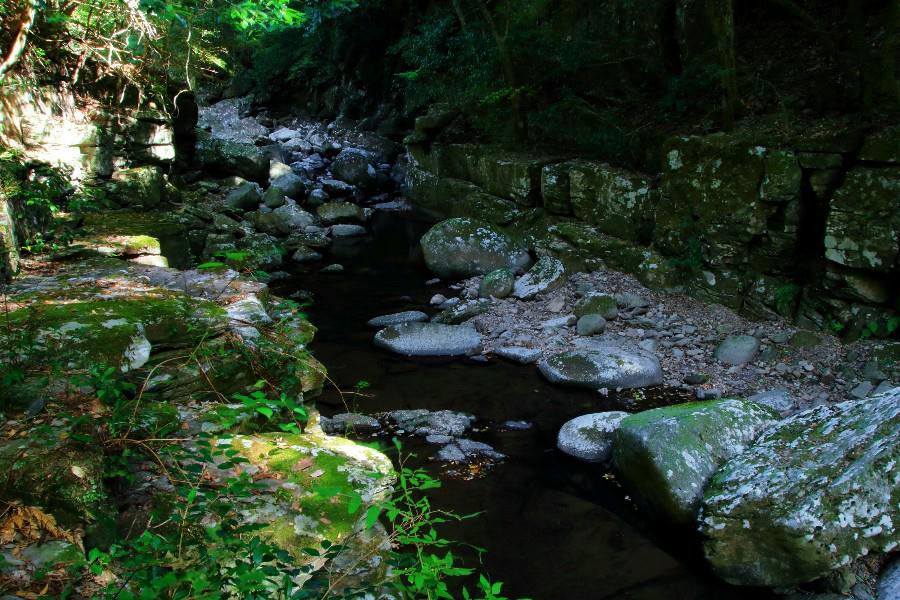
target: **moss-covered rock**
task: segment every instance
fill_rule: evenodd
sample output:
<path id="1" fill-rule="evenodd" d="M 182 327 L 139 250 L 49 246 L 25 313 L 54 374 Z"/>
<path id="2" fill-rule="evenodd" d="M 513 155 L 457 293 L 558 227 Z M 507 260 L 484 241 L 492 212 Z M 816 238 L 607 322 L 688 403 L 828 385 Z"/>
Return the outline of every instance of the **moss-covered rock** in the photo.
<path id="1" fill-rule="evenodd" d="M 792 416 L 765 433 L 752 445 L 723 466 L 705 491 L 700 521 L 706 555 L 718 575 L 733 584 L 759 586 L 790 586 L 814 580 L 867 554 L 892 552 L 900 542 L 896 520 L 900 494 L 900 389 L 896 388 L 880 396 L 814 408 Z"/>
<path id="2" fill-rule="evenodd" d="M 570 163 L 568 174 L 571 206 L 576 217 L 585 222 L 594 225 L 602 232 L 632 241 L 647 242 L 651 240 L 654 223 L 654 213 L 657 193 L 648 177 L 611 166 L 607 164 L 582 160 L 577 160 Z"/>
<path id="3" fill-rule="evenodd" d="M 835 193 L 830 206 L 825 238 L 825 255 L 829 260 L 844 266 L 886 273 L 897 272 L 898 259 L 900 255 L 900 213 L 897 209 L 897 199 L 900 194 L 900 167 L 856 167 L 848 172 L 843 184 Z"/>
<path id="4" fill-rule="evenodd" d="M 236 175 L 261 184 L 268 180 L 269 170 L 269 158 L 263 150 L 252 143 L 228 140 L 212 136 L 206 132 L 198 131 L 196 149 L 196 157 L 201 166 L 211 173 L 223 176 L 229 176 Z"/>
<path id="5" fill-rule="evenodd" d="M 161 170 L 154 166 L 144 166 L 125 169 L 114 172 L 107 190 L 109 198 L 121 207 L 148 209 L 157 208 L 165 199 L 165 180 Z"/>
<path id="6" fill-rule="evenodd" d="M 515 273 L 510 269 L 506 268 L 502 268 L 490 272 L 483 278 L 479 286 L 479 297 L 486 298 L 492 297 L 501 299 L 509 296 L 513 289 L 515 281 Z"/>
<path id="7" fill-rule="evenodd" d="M 618 305 L 614 297 L 610 295 L 597 292 L 589 292 L 575 303 L 573 310 L 576 317 L 580 317 L 591 314 L 600 315 L 605 319 L 610 320 L 617 318 L 618 314 Z"/>
<path id="8" fill-rule="evenodd" d="M 565 285 L 568 277 L 564 264 L 556 258 L 545 256 L 539 259 L 526 273 L 515 282 L 512 293 L 515 298 L 529 300 L 543 294 L 549 293 Z"/>
<path id="9" fill-rule="evenodd" d="M 693 521 L 699 508 L 707 482 L 724 463 L 739 454 L 763 431 L 778 421 L 780 417 L 772 408 L 743 400 L 727 399 L 677 405 L 650 410 L 632 415 L 623 420 L 616 431 L 613 447 L 613 463 L 627 485 L 634 490 L 638 502 L 654 515 L 676 524 L 687 524 Z"/>
<path id="10" fill-rule="evenodd" d="M 527 267 L 531 260 L 526 248 L 503 231 L 487 223 L 467 218 L 452 218 L 433 226 L 423 237 L 421 243 L 426 264 L 438 276 L 448 278 L 481 275 L 500 268 L 508 268 L 517 269 Z"/>

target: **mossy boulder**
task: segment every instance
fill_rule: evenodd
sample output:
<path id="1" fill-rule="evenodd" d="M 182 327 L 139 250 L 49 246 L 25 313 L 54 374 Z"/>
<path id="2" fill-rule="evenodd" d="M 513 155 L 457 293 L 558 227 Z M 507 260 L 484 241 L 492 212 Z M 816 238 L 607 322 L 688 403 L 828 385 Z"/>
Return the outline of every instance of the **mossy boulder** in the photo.
<path id="1" fill-rule="evenodd" d="M 120 206 L 132 208 L 150 209 L 158 207 L 165 199 L 165 180 L 161 170 L 154 166 L 145 166 L 120 170 L 113 173 L 111 180 L 107 187 L 108 197 Z"/>
<path id="2" fill-rule="evenodd" d="M 552 383 L 574 387 L 593 389 L 624 389 L 645 387 L 662 384 L 663 376 L 657 356 L 644 350 L 624 347 L 615 342 L 599 339 L 595 344 L 576 350 L 555 354 L 538 363 L 540 373 Z"/>
<path id="3" fill-rule="evenodd" d="M 479 286 L 479 296 L 483 298 L 505 298 L 511 294 L 515 283 L 515 274 L 510 268 L 502 268 L 490 272 L 484 277 Z"/>
<path id="4" fill-rule="evenodd" d="M 473 300 L 465 301 L 447 309 L 436 315 L 430 321 L 434 323 L 453 325 L 459 324 L 486 312 L 491 309 L 492 302 L 488 299 L 481 298 Z"/>
<path id="5" fill-rule="evenodd" d="M 638 503 L 655 516 L 676 524 L 686 525 L 694 521 L 703 496 L 703 491 L 713 474 L 727 461 L 736 456 L 755 440 L 757 436 L 780 419 L 778 413 L 766 406 L 737 399 L 726 399 L 706 402 L 688 403 L 649 410 L 629 416 L 619 424 L 613 445 L 613 463 L 627 486 L 634 491 Z"/>
<path id="6" fill-rule="evenodd" d="M 615 298 L 611 295 L 598 292 L 589 292 L 575 303 L 573 310 L 576 317 L 581 317 L 592 314 L 601 316 L 608 321 L 617 318 L 618 314 L 618 304 Z"/>
<path id="7" fill-rule="evenodd" d="M 530 300 L 542 294 L 546 294 L 563 286 L 567 280 L 567 274 L 564 264 L 558 259 L 544 255 L 526 273 L 515 282 L 512 293 L 513 297 L 524 300 Z"/>
<path id="8" fill-rule="evenodd" d="M 266 152 L 251 142 L 233 141 L 215 137 L 206 132 L 198 131 L 195 153 L 196 158 L 202 168 L 211 173 L 225 177 L 236 175 L 255 182 L 263 184 L 268 180 L 270 160 Z"/>
<path id="9" fill-rule="evenodd" d="M 339 202 L 327 202 L 316 208 L 316 212 L 324 225 L 331 225 L 337 223 L 359 223 L 364 221 L 364 214 L 362 209 L 357 205 L 347 202 L 337 201 Z"/>
<path id="10" fill-rule="evenodd" d="M 430 229 L 420 240 L 426 264 L 432 272 L 442 278 L 467 277 L 484 274 L 500 268 L 522 269 L 528 266 L 531 261 L 527 248 L 508 234 L 491 224 L 467 218 L 452 218 L 439 223 Z"/>
<path id="11" fill-rule="evenodd" d="M 66 528 L 106 529 L 113 525 L 115 510 L 103 483 L 104 473 L 103 447 L 96 444 L 82 444 L 66 438 L 68 432 L 56 429 L 44 434 L 0 442 L 0 497 L 6 500 L 17 499 L 31 505 L 40 506 L 55 517 L 60 525 Z"/>
<path id="12" fill-rule="evenodd" d="M 895 167 L 857 167 L 850 170 L 831 200 L 825 235 L 825 254 L 827 259 L 844 266 L 884 273 L 897 272 L 900 255 L 900 213 L 897 208 L 900 191 L 900 168 Z"/>
<path id="13" fill-rule="evenodd" d="M 900 544 L 896 510 L 900 502 L 900 387 L 879 396 L 815 408 L 793 415 L 766 432 L 752 445 L 725 464 L 706 488 L 700 520 L 706 556 L 717 575 L 734 584 L 756 586 L 792 586 L 821 578 L 863 556 L 891 552 Z"/>

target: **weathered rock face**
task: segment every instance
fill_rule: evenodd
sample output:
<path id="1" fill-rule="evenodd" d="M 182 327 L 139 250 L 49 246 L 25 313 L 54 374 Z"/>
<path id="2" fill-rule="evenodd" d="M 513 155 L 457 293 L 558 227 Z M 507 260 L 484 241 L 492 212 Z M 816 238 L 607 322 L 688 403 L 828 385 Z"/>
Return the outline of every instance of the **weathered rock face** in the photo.
<path id="1" fill-rule="evenodd" d="M 593 389 L 610 388 L 637 388 L 662 384 L 663 376 L 658 360 L 655 355 L 644 350 L 627 348 L 600 340 L 595 346 L 557 354 L 539 363 L 539 370 L 549 381 L 563 385 Z"/>
<path id="2" fill-rule="evenodd" d="M 869 553 L 891 552 L 900 542 L 897 526 L 897 508 L 900 498 L 900 387 L 879 396 L 835 405 L 818 407 L 792 416 L 762 435 L 756 443 L 725 464 L 712 480 L 705 493 L 700 520 L 706 555 L 716 573 L 726 580 L 739 585 L 786 586 L 812 581 Z"/>
<path id="3" fill-rule="evenodd" d="M 439 223 L 430 229 L 423 237 L 421 241 L 425 261 L 431 271 L 442 278 L 465 277 L 484 274 L 503 267 L 515 269 L 527 268 L 531 260 L 529 254 L 522 244 L 515 241 L 507 234 L 490 224 L 467 218 L 454 218 Z"/>
<path id="4" fill-rule="evenodd" d="M 626 484 L 635 491 L 638 502 L 655 515 L 673 523 L 688 524 L 696 517 L 707 483 L 720 466 L 749 446 L 758 435 L 778 421 L 779 415 L 770 408 L 741 400 L 727 399 L 677 405 L 641 412 L 624 419 L 616 431 L 613 446 L 613 463 Z"/>
<path id="5" fill-rule="evenodd" d="M 571 205 L 575 216 L 579 219 L 595 226 L 602 232 L 636 242 L 649 242 L 652 238 L 654 213 L 657 193 L 648 177 L 611 166 L 607 164 L 581 160 L 569 162 L 568 175 Z"/>
<path id="6" fill-rule="evenodd" d="M 900 169 L 888 167 L 857 167 L 848 172 L 843 184 L 833 195 L 826 228 L 825 257 L 843 266 L 886 273 L 897 271 L 900 254 L 900 212 L 897 207 L 900 194 Z"/>

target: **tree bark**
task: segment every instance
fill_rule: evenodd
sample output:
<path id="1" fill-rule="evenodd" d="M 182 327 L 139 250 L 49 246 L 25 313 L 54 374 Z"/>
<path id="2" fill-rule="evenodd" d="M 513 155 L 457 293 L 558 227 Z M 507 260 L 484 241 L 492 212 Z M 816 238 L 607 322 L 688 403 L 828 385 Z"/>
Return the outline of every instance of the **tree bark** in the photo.
<path id="1" fill-rule="evenodd" d="M 20 28 L 5 59 L 0 65 L 0 81 L 4 78 L 7 72 L 15 66 L 23 54 L 27 44 L 27 39 L 31 29 L 36 19 L 37 11 L 37 5 L 35 0 L 26 0 L 26 5 L 20 20 Z"/>
<path id="2" fill-rule="evenodd" d="M 495 21 L 485 0 L 478 0 L 477 4 L 496 44 L 500 63 L 507 85 L 511 90 L 510 99 L 513 124 L 513 132 L 515 141 L 521 143 L 527 141 L 527 122 L 523 111 L 520 91 L 518 88 L 514 65 L 507 43 L 506 34 L 500 34 Z"/>

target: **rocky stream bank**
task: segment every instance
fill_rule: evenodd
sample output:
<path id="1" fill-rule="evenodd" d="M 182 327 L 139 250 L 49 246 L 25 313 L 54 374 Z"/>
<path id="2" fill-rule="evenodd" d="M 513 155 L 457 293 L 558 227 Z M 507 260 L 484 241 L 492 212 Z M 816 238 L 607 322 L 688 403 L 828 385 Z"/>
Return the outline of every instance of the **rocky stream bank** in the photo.
<path id="1" fill-rule="evenodd" d="M 266 526 L 267 535 L 300 561 L 310 561 L 296 552 L 311 540 L 356 540 L 355 555 L 336 566 L 311 561 L 317 569 L 354 567 L 364 579 L 383 577 L 377 557 L 387 538 L 380 528 L 357 537 L 360 524 L 345 508 L 312 493 L 318 479 L 357 492 L 367 504 L 383 499 L 394 474 L 387 456 L 344 438 L 407 434 L 435 447 L 434 458 L 463 472 L 477 464 L 483 477 L 504 466 L 505 448 L 478 441 L 479 414 L 419 407 L 366 414 L 365 405 L 319 419 L 310 402 L 322 389 L 326 369 L 308 352 L 315 330 L 296 303 L 310 299 L 301 291 L 281 299 L 269 289 L 313 271 L 343 278 L 342 250 L 371 237 L 375 214 L 429 206 L 410 186 L 424 158 L 392 141 L 354 129 L 351 122 L 317 123 L 252 114 L 245 100 L 228 100 L 201 111 L 194 168 L 169 178 L 158 165 L 131 166 L 102 181 L 100 188 L 121 210 L 87 215 L 75 244 L 50 259 L 22 259 L 23 271 L 5 289 L 5 325 L 0 336 L 18 373 L 1 391 L 11 409 L 0 424 L 0 460 L 9 464 L 4 496 L 51 513 L 66 534 L 4 538 L 3 580 L 25 588 L 37 568 L 68 563 L 86 547 L 101 546 L 146 515 L 150 502 L 175 490 L 163 464 L 129 463 L 128 485 L 111 486 L 100 465 L 106 449 L 71 434 L 107 416 L 105 407 L 83 401 L 103 385 L 93 368 L 107 365 L 135 387 L 129 395 L 144 439 L 164 433 L 190 449 L 202 432 L 250 462 L 238 469 L 263 486 L 240 514 Z M 577 459 L 605 464 L 656 527 L 696 530 L 711 571 L 733 585 L 769 588 L 790 598 L 885 600 L 899 597 L 896 550 L 900 481 L 900 365 L 897 342 L 867 338 L 846 345 L 823 330 L 810 331 L 769 309 L 761 321 L 669 283 L 665 258 L 608 237 L 634 221 L 607 223 L 605 217 L 545 219 L 526 203 L 505 199 L 487 176 L 480 191 L 467 186 L 462 214 L 437 223 L 421 239 L 422 261 L 433 274 L 434 294 L 416 309 L 370 317 L 374 345 L 403 357 L 456 357 L 476 364 L 510 360 L 556 384 L 616 399 L 622 411 L 586 412 L 560 428 L 557 447 Z M 286 382 L 280 390 L 306 406 L 311 418 L 303 433 L 276 431 L 233 395 L 251 393 L 261 380 Z M 497 163 L 501 181 L 534 183 L 529 166 L 523 180 L 516 161 Z M 646 189 L 628 184 L 607 197 L 633 209 Z M 235 476 L 236 467 L 209 460 L 202 466 L 213 480 Z M 640 266 L 637 279 L 621 266 L 633 257 Z M 511 419 L 500 428 L 528 429 L 532 424 Z"/>

